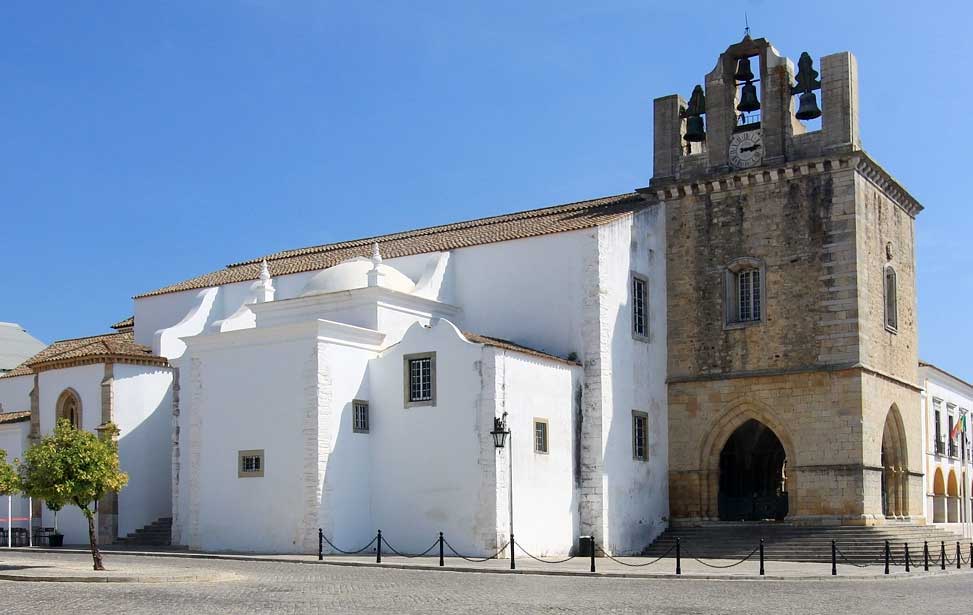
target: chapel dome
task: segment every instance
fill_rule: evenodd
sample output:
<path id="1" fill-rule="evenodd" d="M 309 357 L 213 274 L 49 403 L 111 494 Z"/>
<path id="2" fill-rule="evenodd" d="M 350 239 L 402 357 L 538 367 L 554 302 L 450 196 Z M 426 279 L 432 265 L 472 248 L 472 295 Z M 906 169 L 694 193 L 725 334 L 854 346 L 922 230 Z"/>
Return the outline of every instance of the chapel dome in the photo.
<path id="1" fill-rule="evenodd" d="M 312 277 L 301 292 L 300 296 L 311 296 L 368 287 L 368 274 L 375 266 L 373 260 L 363 257 L 356 257 L 319 272 Z M 376 266 L 380 275 L 379 286 L 405 293 L 412 293 L 415 289 L 415 283 L 408 277 L 393 267 L 381 263 Z"/>

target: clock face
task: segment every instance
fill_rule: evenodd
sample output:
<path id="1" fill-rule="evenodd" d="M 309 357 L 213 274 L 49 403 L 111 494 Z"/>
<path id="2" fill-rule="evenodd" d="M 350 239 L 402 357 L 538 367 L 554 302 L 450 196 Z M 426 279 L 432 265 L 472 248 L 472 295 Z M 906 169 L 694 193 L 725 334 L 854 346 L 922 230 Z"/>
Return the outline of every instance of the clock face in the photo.
<path id="1" fill-rule="evenodd" d="M 762 138 L 760 130 L 750 130 L 752 131 L 741 132 L 733 134 L 730 141 L 729 150 L 729 160 L 731 165 L 735 168 L 749 168 L 761 164 L 763 155 L 763 149 Z"/>

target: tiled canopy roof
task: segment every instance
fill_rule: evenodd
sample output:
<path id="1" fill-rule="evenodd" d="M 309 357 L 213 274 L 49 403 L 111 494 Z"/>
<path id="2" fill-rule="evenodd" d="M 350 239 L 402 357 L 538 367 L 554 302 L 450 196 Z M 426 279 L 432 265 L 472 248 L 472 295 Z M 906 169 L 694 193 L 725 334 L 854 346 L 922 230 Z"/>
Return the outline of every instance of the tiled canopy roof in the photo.
<path id="1" fill-rule="evenodd" d="M 267 259 L 271 275 L 278 276 L 327 268 L 353 257 L 370 255 L 372 243 L 379 243 L 383 257 L 392 258 L 511 240 L 588 228 L 603 224 L 629 214 L 644 203 L 641 196 L 633 193 L 614 196 L 510 214 L 355 240 L 279 252 L 251 260 L 229 265 L 224 269 L 139 295 L 138 298 L 258 279 L 262 260 Z"/>
<path id="2" fill-rule="evenodd" d="M 27 411 L 0 413 L 0 424 L 5 424 L 29 421 L 30 420 L 31 412 Z"/>
<path id="3" fill-rule="evenodd" d="M 133 331 L 121 332 L 54 342 L 13 370 L 2 376 L 9 377 L 31 374 L 45 367 L 89 359 L 101 359 L 143 361 L 161 364 L 166 364 L 166 359 L 153 354 L 149 347 L 135 343 Z"/>
<path id="4" fill-rule="evenodd" d="M 485 336 L 469 332 L 463 332 L 463 336 L 467 338 L 470 342 L 482 344 L 550 360 L 570 365 L 576 366 L 580 365 L 580 361 L 565 358 L 521 345 L 507 340 Z"/>
<path id="5" fill-rule="evenodd" d="M 111 325 L 110 328 L 118 330 L 120 329 L 129 328 L 134 326 L 134 315 L 127 318 Z"/>

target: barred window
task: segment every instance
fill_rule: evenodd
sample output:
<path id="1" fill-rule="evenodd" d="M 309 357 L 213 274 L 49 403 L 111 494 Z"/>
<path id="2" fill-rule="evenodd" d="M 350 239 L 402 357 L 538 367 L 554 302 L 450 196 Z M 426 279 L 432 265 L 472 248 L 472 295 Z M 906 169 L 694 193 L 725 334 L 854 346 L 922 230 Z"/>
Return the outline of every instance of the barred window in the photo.
<path id="1" fill-rule="evenodd" d="M 238 452 L 238 477 L 260 477 L 264 476 L 264 450 L 242 450 Z"/>
<path id="2" fill-rule="evenodd" d="M 647 279 L 637 274 L 632 273 L 632 307 L 633 335 L 638 338 L 648 338 L 648 284 Z"/>
<path id="3" fill-rule="evenodd" d="M 643 461 L 648 460 L 648 415 L 644 412 L 632 411 L 632 427 L 633 459 Z"/>
<path id="4" fill-rule="evenodd" d="M 535 452 L 545 454 L 549 452 L 548 447 L 548 421 L 545 419 L 534 419 L 534 448 Z"/>
<path id="5" fill-rule="evenodd" d="M 894 268 L 886 265 L 884 275 L 884 297 L 885 325 L 888 330 L 892 332 L 897 331 L 897 304 L 896 273 Z"/>
<path id="6" fill-rule="evenodd" d="M 358 433 L 369 433 L 369 405 L 367 401 L 357 400 L 352 401 L 353 411 L 353 432 Z"/>
<path id="7" fill-rule="evenodd" d="M 436 360 L 435 353 L 425 353 L 405 356 L 405 402 L 407 406 L 428 405 L 435 405 L 436 387 Z"/>

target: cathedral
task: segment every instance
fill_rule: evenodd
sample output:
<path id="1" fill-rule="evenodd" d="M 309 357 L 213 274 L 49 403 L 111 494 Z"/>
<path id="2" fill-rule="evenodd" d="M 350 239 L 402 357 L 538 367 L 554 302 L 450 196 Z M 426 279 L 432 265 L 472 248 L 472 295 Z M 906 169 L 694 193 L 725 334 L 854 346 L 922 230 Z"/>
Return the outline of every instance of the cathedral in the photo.
<path id="1" fill-rule="evenodd" d="M 857 64 L 850 52 L 792 61 L 750 34 L 725 50 L 689 97 L 665 96 L 654 101 L 653 174 L 648 184 L 629 193 L 494 217 L 264 255 L 134 297 L 134 316 L 114 325 L 115 333 L 55 342 L 0 378 L 3 411 L 24 411 L 27 443 L 51 431 L 57 417 L 94 431 L 110 421 L 118 425 L 122 468 L 130 474 L 129 486 L 98 504 L 99 539 L 123 542 L 143 528 L 167 527 L 172 543 L 206 551 L 309 552 L 317 549 L 318 527 L 335 546 L 350 550 L 369 542 L 378 528 L 400 551 L 422 551 L 442 532 L 457 550 L 478 556 L 502 551 L 515 530 L 517 542 L 538 556 L 574 553 L 582 536 L 592 536 L 611 554 L 639 553 L 670 525 L 776 519 L 815 525 L 869 525 L 926 521 L 915 288 L 914 219 L 923 207 L 862 148 L 859 132 Z M 83 516 L 66 508 L 58 517 L 68 543 L 84 541 Z M 52 512 L 35 502 L 33 513 L 49 526 Z"/>

